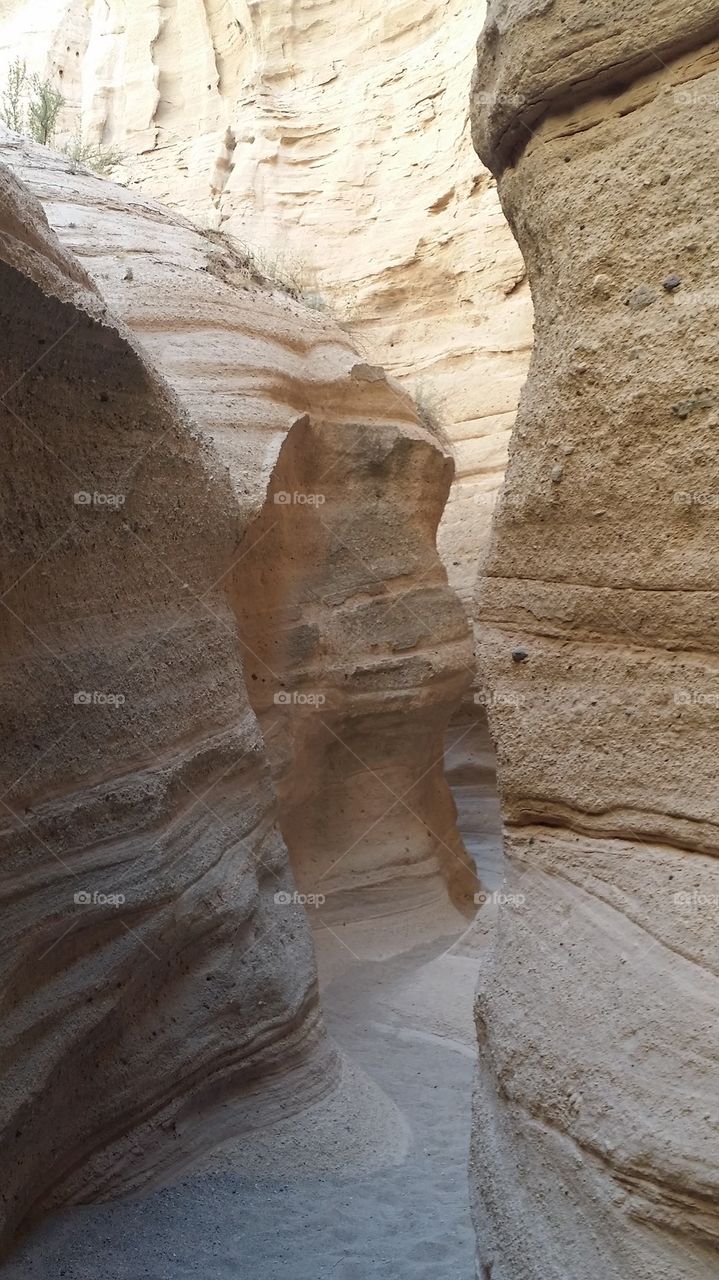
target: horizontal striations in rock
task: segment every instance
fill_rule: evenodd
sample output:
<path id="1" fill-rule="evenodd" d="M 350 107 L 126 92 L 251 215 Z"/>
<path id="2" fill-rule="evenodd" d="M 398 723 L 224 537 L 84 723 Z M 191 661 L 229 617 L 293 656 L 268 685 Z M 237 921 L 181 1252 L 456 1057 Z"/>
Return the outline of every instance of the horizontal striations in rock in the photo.
<path id="1" fill-rule="evenodd" d="M 60 79 L 67 103 L 62 122 L 69 135 L 80 119 L 87 137 L 121 147 L 128 159 L 124 171 L 133 183 L 201 223 L 230 232 L 257 249 L 270 267 L 295 279 L 316 304 L 336 310 L 366 353 L 417 394 L 427 412 L 445 418 L 457 460 L 456 480 L 440 528 L 440 550 L 454 587 L 470 602 L 478 550 L 486 539 L 532 339 L 531 307 L 523 264 L 499 206 L 495 185 L 472 150 L 467 102 L 478 12 L 464 0 L 339 5 L 333 0 L 207 4 L 184 0 L 164 7 L 120 0 L 48 0 L 40 19 L 10 0 L 0 65 L 21 48 L 32 68 Z"/>
<path id="2" fill-rule="evenodd" d="M 0 265 L 4 339 L 2 362 L 2 556 L 0 560 L 3 755 L 0 809 L 3 933 L 0 954 L 3 1176 L 0 1229 L 2 1240 L 52 1206 L 126 1191 L 187 1159 L 198 1146 L 276 1116 L 289 1091 L 303 1101 L 330 1087 L 335 1061 L 321 1032 L 311 940 L 301 908 L 276 909 L 275 895 L 292 889 L 285 846 L 280 838 L 263 742 L 245 691 L 236 624 L 226 586 L 246 523 L 220 457 L 148 362 L 128 329 L 113 319 L 84 272 L 49 230 L 38 201 L 4 168 L 0 177 Z"/>
<path id="3" fill-rule="evenodd" d="M 503 0 L 492 4 L 478 46 L 478 64 L 473 77 L 472 115 L 476 150 L 495 174 L 518 157 L 546 116 L 575 108 L 592 99 L 611 98 L 646 75 L 654 77 L 679 57 L 693 52 L 705 61 L 719 38 L 719 14 L 714 0 L 694 0 L 682 7 L 669 0 L 654 0 L 638 22 L 635 0 L 602 0 L 578 7 L 573 0 Z M 546 20 L 551 7 L 551 23 Z"/>
<path id="4" fill-rule="evenodd" d="M 473 1175 L 480 1258 L 494 1280 L 682 1277 L 705 1280 L 716 1274 L 719 1241 L 717 1149 L 719 826 L 714 763 L 719 697 L 716 617 L 719 603 L 716 336 L 719 307 L 715 148 L 719 71 L 712 5 L 589 5 L 508 3 L 492 5 L 475 82 L 475 136 L 483 156 L 499 174 L 501 199 L 526 257 L 536 311 L 536 348 L 513 439 L 506 483 L 478 596 L 480 665 L 488 686 L 516 900 L 501 911 L 498 935 L 481 976 L 477 1012 L 482 1057 L 474 1132 Z M 542 107 L 528 131 L 526 102 Z"/>
<path id="5" fill-rule="evenodd" d="M 7 175 L 3 251 L 8 313 L 20 316 L 7 357 L 4 408 L 8 416 L 4 593 L 8 754 L 2 830 L 8 923 L 3 978 L 10 1104 L 2 1121 L 18 1138 L 8 1230 L 59 1203 L 115 1194 L 181 1166 L 201 1146 L 273 1117 L 290 1087 L 297 1107 L 334 1086 L 337 1064 L 321 1033 L 307 920 L 296 900 L 275 815 L 271 775 L 280 793 L 280 823 L 305 890 L 388 890 L 397 878 L 414 878 L 419 898 L 467 903 L 475 886 L 441 764 L 443 728 L 472 676 L 469 626 L 435 550 L 435 534 L 454 468 L 443 442 L 419 423 L 410 397 L 379 368 L 361 359 L 337 324 L 267 284 L 233 245 L 98 177 L 76 173 L 67 160 L 5 134 L 0 154 L 28 186 Z M 326 709 L 306 702 L 319 680 L 328 691 Z M 44 1138 L 52 1110 L 63 1111 L 50 1150 Z"/>
<path id="6" fill-rule="evenodd" d="M 359 359 L 348 336 L 328 317 L 253 279 L 237 250 L 221 237 L 203 235 L 179 217 L 107 182 L 70 173 L 67 162 L 8 136 L 0 150 L 37 194 L 62 242 L 71 247 L 117 313 L 132 327 L 227 468 L 247 529 L 223 582 L 238 617 L 252 705 L 261 713 L 280 789 L 282 827 L 305 892 L 389 883 L 397 876 L 420 876 L 429 887 L 441 869 L 457 902 L 465 905 L 475 889 L 473 873 L 455 827 L 455 811 L 442 769 L 444 728 L 472 677 L 473 661 L 468 623 L 435 549 L 436 533 L 453 474 L 453 461 L 437 436 L 419 424 L 411 398 L 379 368 Z M 332 786 L 331 800 L 316 802 Z"/>
<path id="7" fill-rule="evenodd" d="M 244 570 L 255 585 L 240 603 L 251 695 L 275 761 L 283 823 L 301 888 L 315 894 L 367 889 L 366 902 L 377 904 L 397 879 L 414 879 L 427 894 L 441 870 L 457 905 L 467 907 L 476 887 L 474 873 L 456 829 L 456 812 L 443 771 L 443 740 L 449 717 L 473 678 L 470 636 L 462 606 L 449 588 L 433 540 L 452 474 L 451 462 L 422 428 L 408 429 L 373 421 L 350 374 L 348 390 L 361 423 L 338 431 L 335 423 L 302 418 L 294 425 L 281 452 L 262 515 L 251 528 Z M 384 398 L 397 394 L 383 381 Z"/>

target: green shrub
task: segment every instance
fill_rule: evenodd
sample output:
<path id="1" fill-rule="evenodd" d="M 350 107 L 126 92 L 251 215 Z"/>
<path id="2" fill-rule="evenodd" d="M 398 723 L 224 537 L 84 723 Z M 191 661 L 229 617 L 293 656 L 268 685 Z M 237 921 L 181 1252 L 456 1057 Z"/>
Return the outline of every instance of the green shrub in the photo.
<path id="1" fill-rule="evenodd" d="M 0 108 L 0 118 L 13 131 L 30 136 L 41 145 L 47 145 L 51 142 L 56 130 L 58 118 L 65 101 L 62 94 L 49 79 L 36 75 L 28 76 L 26 63 L 17 57 L 10 65 Z"/>
<path id="2" fill-rule="evenodd" d="M 111 146 L 106 146 L 100 143 L 93 143 L 83 139 L 79 133 L 61 149 L 73 165 L 81 165 L 100 175 L 106 175 L 123 162 L 125 157 L 121 149 Z"/>
<path id="3" fill-rule="evenodd" d="M 56 131 L 58 116 L 65 102 L 63 95 L 54 87 L 49 79 L 43 79 L 35 75 L 30 78 L 30 93 L 27 106 L 27 128 L 31 136 L 41 145 L 48 146 L 51 142 Z"/>
<path id="4" fill-rule="evenodd" d="M 8 128 L 19 133 L 23 133 L 25 129 L 27 70 L 26 63 L 17 57 L 10 65 L 5 89 L 2 96 L 2 104 L 0 108 L 0 117 Z"/>
<path id="5" fill-rule="evenodd" d="M 0 104 L 0 119 L 13 131 L 29 136 L 42 145 L 49 146 L 56 133 L 59 115 L 66 102 L 62 94 L 49 79 L 36 75 L 28 76 L 26 63 L 17 57 L 9 66 L 6 84 Z M 85 140 L 79 130 L 74 138 L 59 149 L 67 156 L 71 165 L 81 165 L 101 175 L 106 175 L 126 158 L 119 148 Z"/>

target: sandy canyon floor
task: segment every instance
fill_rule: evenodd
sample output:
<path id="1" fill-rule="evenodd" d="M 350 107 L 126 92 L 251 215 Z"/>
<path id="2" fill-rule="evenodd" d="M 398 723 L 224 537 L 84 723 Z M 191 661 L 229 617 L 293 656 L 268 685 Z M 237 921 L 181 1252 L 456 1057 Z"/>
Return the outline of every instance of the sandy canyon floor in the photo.
<path id="1" fill-rule="evenodd" d="M 334 1095 L 284 1122 L 224 1146 L 179 1181 L 137 1198 L 74 1209 L 57 1215 L 21 1244 L 2 1270 L 4 1280 L 187 1280 L 238 1280 L 471 1280 L 474 1274 L 474 1238 L 468 1207 L 467 1155 L 475 1046 L 471 1007 L 479 950 L 486 942 L 494 909 L 489 903 L 473 927 L 417 885 L 403 897 L 394 883 L 391 898 L 316 913 L 315 934 L 323 1002 L 329 1029 L 343 1054 L 342 1083 Z M 454 724 L 448 737 L 447 770 L 455 793 L 462 832 L 488 890 L 501 881 L 498 801 L 494 790 L 491 752 L 484 731 L 470 721 Z"/>

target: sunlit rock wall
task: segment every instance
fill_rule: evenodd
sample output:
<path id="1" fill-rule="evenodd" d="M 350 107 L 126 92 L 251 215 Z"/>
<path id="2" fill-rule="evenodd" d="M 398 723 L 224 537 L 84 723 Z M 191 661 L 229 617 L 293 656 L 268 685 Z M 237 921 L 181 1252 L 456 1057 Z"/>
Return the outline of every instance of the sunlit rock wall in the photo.
<path id="1" fill-rule="evenodd" d="M 408 385 L 428 411 L 443 418 L 455 447 L 458 472 L 440 531 L 440 549 L 453 583 L 468 602 L 506 457 L 507 445 L 531 344 L 531 310 L 523 263 L 499 207 L 494 181 L 478 160 L 469 137 L 468 98 L 476 32 L 483 10 L 465 0 L 340 4 L 333 0 L 304 0 L 288 5 L 277 0 L 176 0 L 173 6 L 136 0 L 46 0 L 45 4 L 0 0 L 0 71 L 18 49 L 33 68 L 50 75 L 66 96 L 60 140 L 81 127 L 87 137 L 123 148 L 122 177 L 205 225 L 222 227 L 259 250 L 267 267 L 290 276 L 319 304 L 332 307 L 366 354 Z"/>

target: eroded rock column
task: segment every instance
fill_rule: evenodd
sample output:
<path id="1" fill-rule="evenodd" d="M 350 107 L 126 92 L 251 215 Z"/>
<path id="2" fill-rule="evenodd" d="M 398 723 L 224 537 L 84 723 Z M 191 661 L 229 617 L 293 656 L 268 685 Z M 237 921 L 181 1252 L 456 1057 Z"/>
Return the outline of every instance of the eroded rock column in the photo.
<path id="1" fill-rule="evenodd" d="M 261 515 L 248 531 L 242 569 L 245 591 L 238 593 L 250 692 L 275 766 L 282 824 L 302 891 L 351 897 L 353 912 L 373 914 L 413 902 L 451 897 L 459 907 L 472 912 L 476 875 L 456 829 L 456 811 L 444 773 L 444 731 L 474 673 L 466 615 L 448 583 L 435 547 L 436 532 L 453 471 L 452 460 L 413 418 L 412 401 L 379 370 L 358 363 L 348 369 L 314 419 L 308 414 L 297 420 L 281 450 Z"/>
<path id="2" fill-rule="evenodd" d="M 0 395 L 4 424 L 1 584 L 6 742 L 0 821 L 4 942 L 0 950 L 0 998 L 3 1002 L 1 1136 L 9 1154 L 0 1244 L 54 1206 L 117 1195 L 178 1171 L 204 1148 L 323 1098 L 337 1083 L 338 1059 L 322 1032 L 310 935 L 280 832 L 286 832 L 299 871 L 315 881 L 335 862 L 342 888 L 394 887 L 396 878 L 414 878 L 432 916 L 448 896 L 467 904 L 475 884 L 442 768 L 442 731 L 472 674 L 468 623 L 438 559 L 433 540 L 452 474 L 451 458 L 417 420 L 410 398 L 360 358 L 339 326 L 254 275 L 230 245 L 202 235 L 185 220 L 32 144 L 5 136 L 1 154 L 24 182 L 3 168 L 0 190 L 0 263 L 7 335 Z M 319 678 L 328 698 L 319 718 L 303 719 L 306 702 L 274 702 L 274 692 L 314 689 Z M 283 491 L 324 494 L 323 506 L 274 500 Z M 276 735 L 262 697 L 283 720 Z M 275 603 L 284 610 L 278 632 L 271 630 Z"/>
<path id="3" fill-rule="evenodd" d="M 482 971 L 476 1004 L 481 1060 L 474 1125 L 473 1186 L 482 1274 L 495 1280 L 704 1279 L 716 1275 L 719 1238 L 717 963 L 719 810 L 716 791 L 719 490 L 716 334 L 719 311 L 716 137 L 719 99 L 719 12 L 715 3 L 499 3 L 491 5 L 474 84 L 474 132 L 479 154 L 499 177 L 501 200 L 526 258 L 536 311 L 536 348 L 513 439 L 504 495 L 479 592 L 479 653 L 497 751 L 514 901 L 502 909 L 494 945 Z"/>

